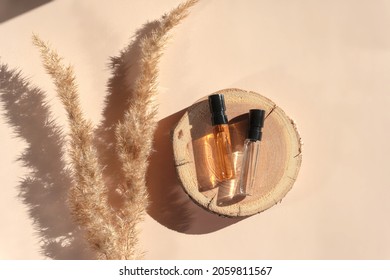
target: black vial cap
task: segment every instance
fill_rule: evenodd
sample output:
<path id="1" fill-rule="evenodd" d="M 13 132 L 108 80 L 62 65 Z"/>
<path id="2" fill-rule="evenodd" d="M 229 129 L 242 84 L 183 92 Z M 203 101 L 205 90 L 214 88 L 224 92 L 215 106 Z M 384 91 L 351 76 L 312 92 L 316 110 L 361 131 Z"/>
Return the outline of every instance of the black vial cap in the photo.
<path id="1" fill-rule="evenodd" d="M 216 125 L 226 124 L 228 123 L 228 119 L 225 113 L 226 107 L 225 108 L 224 95 L 222 94 L 213 94 L 215 95 L 210 95 L 208 98 L 211 115 L 211 121 L 213 126 Z"/>
<path id="2" fill-rule="evenodd" d="M 264 120 L 265 112 L 264 110 L 257 109 L 253 109 L 249 111 L 249 124 L 248 139 L 252 140 L 253 141 L 257 141 L 261 140 L 262 136 L 262 132 L 261 130 L 264 124 Z"/>

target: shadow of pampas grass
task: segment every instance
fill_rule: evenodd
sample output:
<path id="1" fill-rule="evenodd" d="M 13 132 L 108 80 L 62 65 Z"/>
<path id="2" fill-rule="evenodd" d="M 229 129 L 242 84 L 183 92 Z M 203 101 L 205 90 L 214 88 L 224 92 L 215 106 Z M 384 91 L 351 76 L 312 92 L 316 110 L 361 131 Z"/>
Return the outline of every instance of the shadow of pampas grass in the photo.
<path id="1" fill-rule="evenodd" d="M 105 182 L 109 189 L 109 200 L 112 206 L 117 209 L 122 206 L 122 202 L 121 197 L 116 188 L 125 180 L 121 168 L 121 162 L 116 152 L 117 141 L 115 135 L 116 126 L 118 122 L 122 122 L 126 111 L 129 106 L 129 97 L 134 92 L 132 87 L 137 81 L 140 74 L 140 60 L 142 59 L 140 45 L 142 40 L 160 25 L 158 20 L 146 24 L 140 29 L 136 33 L 130 44 L 115 57 L 111 57 L 109 65 L 112 75 L 108 82 L 107 86 L 108 90 L 105 99 L 105 104 L 102 116 L 104 117 L 95 131 L 95 144 L 97 148 L 99 163 L 105 167 L 103 171 Z"/>
<path id="2" fill-rule="evenodd" d="M 103 119 L 96 131 L 95 137 L 100 163 L 104 167 L 104 176 L 106 183 L 109 187 L 110 203 L 116 208 L 121 208 L 121 198 L 115 188 L 124 181 L 120 159 L 116 156 L 116 147 L 115 128 L 117 123 L 123 120 L 126 109 L 131 101 L 127 97 L 132 95 L 133 89 L 130 85 L 135 85 L 139 77 L 140 67 L 140 62 L 143 58 L 141 54 L 140 45 L 143 38 L 150 36 L 155 29 L 159 27 L 160 22 L 156 20 L 146 24 L 140 29 L 136 33 L 129 46 L 124 49 L 118 56 L 111 58 L 110 68 L 112 69 L 112 76 L 108 83 L 108 91 L 105 101 L 105 108 L 103 112 Z M 150 158 L 150 165 L 146 176 L 148 193 L 150 202 L 147 212 L 151 217 L 164 226 L 176 231 L 185 233 L 191 226 L 192 218 L 190 209 L 192 203 L 177 183 L 172 156 L 170 133 L 171 133 L 172 125 L 180 119 L 176 117 L 173 121 L 162 120 L 158 122 L 154 139 L 153 151 Z"/>
<path id="3" fill-rule="evenodd" d="M 150 33 L 144 34 L 139 32 L 134 42 L 113 61 L 113 76 L 109 84 L 109 90 L 113 91 L 117 89 L 124 95 L 123 106 L 119 106 L 118 114 L 112 118 L 105 118 L 100 130 L 101 134 L 93 142 L 91 122 L 84 117 L 80 104 L 76 79 L 72 66 L 65 65 L 62 58 L 45 42 L 34 34 L 33 43 L 40 51 L 43 65 L 55 84 L 57 93 L 67 113 L 70 129 L 70 153 L 74 183 L 69 190 L 69 200 L 72 214 L 78 224 L 85 229 L 86 238 L 99 259 L 135 259 L 142 258 L 143 254 L 138 248 L 139 232 L 138 224 L 143 221 L 149 204 L 149 196 L 146 184 L 146 174 L 153 145 L 153 137 L 157 124 L 156 117 L 158 108 L 156 103 L 158 70 L 158 64 L 168 37 L 168 32 L 177 25 L 188 15 L 188 10 L 199 0 L 189 0 L 179 5 L 160 20 L 146 25 L 145 30 L 150 29 Z M 115 168 L 119 172 L 104 174 L 108 152 L 114 152 L 117 158 L 113 160 Z M 129 60 L 127 55 L 133 55 L 139 52 L 139 59 L 134 62 Z M 97 149 L 99 147 L 110 147 L 100 154 L 103 160 L 99 156 Z M 116 194 L 117 202 L 111 194 Z M 123 83 L 115 83 L 121 79 Z M 108 108 L 112 104 L 106 102 Z M 114 174 L 116 179 L 110 180 Z"/>
<path id="4" fill-rule="evenodd" d="M 86 244 L 81 235 L 81 231 L 73 222 L 66 201 L 71 179 L 70 174 L 63 159 L 64 138 L 60 127 L 55 123 L 45 99 L 45 93 L 38 88 L 31 85 L 29 81 L 23 77 L 20 71 L 10 69 L 4 64 L 0 64 L 0 100 L 2 104 L 4 115 L 7 122 L 13 129 L 17 137 L 27 142 L 27 147 L 17 160 L 28 170 L 28 174 L 21 179 L 18 187 L 20 199 L 27 205 L 30 216 L 39 235 L 42 254 L 49 258 L 56 259 L 87 259 L 92 257 L 91 253 L 86 248 Z"/>
<path id="5" fill-rule="evenodd" d="M 64 139 L 60 128 L 55 124 L 45 100 L 45 93 L 29 84 L 17 70 L 9 70 L 5 64 L 1 68 L 1 96 L 7 121 L 14 129 L 17 136 L 24 139 L 30 145 L 18 160 L 31 171 L 20 183 L 20 196 L 23 202 L 29 206 L 29 212 L 41 237 L 43 255 L 55 259 L 79 259 L 95 257 L 99 259 L 141 259 L 144 253 L 138 248 L 139 232 L 139 223 L 143 221 L 153 191 L 146 186 L 146 176 L 153 145 L 153 136 L 158 125 L 156 118 L 157 110 L 156 98 L 157 90 L 158 64 L 168 37 L 168 32 L 177 25 L 188 15 L 188 10 L 199 0 L 187 0 L 157 21 L 149 23 L 139 30 L 130 44 L 119 56 L 111 59 L 112 75 L 108 85 L 108 93 L 102 121 L 95 134 L 91 123 L 84 115 L 80 105 L 78 88 L 72 66 L 64 64 L 61 56 L 35 34 L 32 42 L 39 49 L 44 67 L 53 80 L 57 94 L 67 113 L 70 130 L 69 137 L 69 154 L 72 168 L 67 169 L 63 156 Z M 181 227 L 186 228 L 191 221 L 185 203 L 175 201 L 174 192 L 165 198 L 173 205 L 174 215 Z M 82 233 L 92 251 L 80 249 L 85 247 L 85 241 L 79 237 Z M 83 230 L 79 230 L 77 226 L 71 222 L 72 218 Z"/>

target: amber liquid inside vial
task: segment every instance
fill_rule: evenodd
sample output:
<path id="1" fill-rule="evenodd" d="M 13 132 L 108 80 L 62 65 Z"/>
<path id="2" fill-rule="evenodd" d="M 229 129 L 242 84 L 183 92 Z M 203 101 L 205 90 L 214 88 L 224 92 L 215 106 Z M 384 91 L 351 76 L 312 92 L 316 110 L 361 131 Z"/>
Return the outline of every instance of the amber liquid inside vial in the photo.
<path id="1" fill-rule="evenodd" d="M 213 131 L 216 148 L 217 159 L 216 160 L 216 167 L 215 172 L 217 173 L 216 176 L 219 180 L 226 180 L 233 179 L 235 176 L 234 166 L 233 161 L 231 144 L 229 128 L 227 124 L 220 124 L 222 125 L 217 125 L 213 127 Z"/>

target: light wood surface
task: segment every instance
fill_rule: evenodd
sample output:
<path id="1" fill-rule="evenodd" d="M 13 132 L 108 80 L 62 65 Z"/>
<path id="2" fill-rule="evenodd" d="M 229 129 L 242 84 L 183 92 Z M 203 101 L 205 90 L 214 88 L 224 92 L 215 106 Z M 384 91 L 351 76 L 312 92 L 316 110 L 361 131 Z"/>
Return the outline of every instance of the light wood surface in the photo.
<path id="1" fill-rule="evenodd" d="M 177 125 L 173 134 L 173 147 L 176 167 L 178 175 L 187 194 L 199 205 L 217 214 L 231 217 L 252 215 L 263 211 L 280 202 L 292 187 L 298 174 L 302 158 L 300 137 L 293 121 L 286 115 L 284 111 L 267 98 L 259 94 L 238 89 L 226 89 L 218 92 L 224 94 L 229 121 L 229 125 L 232 142 L 233 158 L 237 169 L 239 170 L 242 156 L 242 145 L 245 139 L 247 127 L 247 114 L 250 109 L 260 108 L 266 111 L 266 117 L 263 130 L 263 138 L 261 142 L 260 155 L 255 188 L 252 196 L 248 196 L 243 200 L 229 205 L 219 206 L 219 199 L 235 184 L 235 180 L 224 182 L 218 182 L 214 177 L 215 172 L 212 131 L 207 96 L 190 106 Z"/>

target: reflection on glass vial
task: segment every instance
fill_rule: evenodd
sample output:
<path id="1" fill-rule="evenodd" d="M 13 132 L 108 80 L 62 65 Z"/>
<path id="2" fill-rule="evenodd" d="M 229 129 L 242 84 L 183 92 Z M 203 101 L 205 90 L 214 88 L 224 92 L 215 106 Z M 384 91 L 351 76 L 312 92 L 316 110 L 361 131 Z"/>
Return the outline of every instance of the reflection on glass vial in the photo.
<path id="1" fill-rule="evenodd" d="M 240 177 L 240 166 L 242 159 L 242 151 L 236 151 L 232 153 L 233 163 L 233 167 L 235 174 L 235 178 L 229 180 L 222 181 L 218 183 L 218 187 L 217 200 L 216 202 L 218 206 L 226 206 L 231 205 L 243 199 L 245 197 L 240 196 L 236 196 L 237 190 L 237 181 L 239 180 L 235 179 Z"/>
<path id="2" fill-rule="evenodd" d="M 243 157 L 241 169 L 241 173 L 238 185 L 238 194 L 246 196 L 252 194 L 255 180 L 258 162 L 260 151 L 260 141 L 255 141 L 248 139 L 246 139 L 244 144 Z"/>

